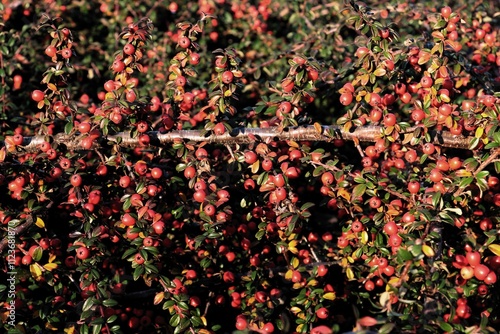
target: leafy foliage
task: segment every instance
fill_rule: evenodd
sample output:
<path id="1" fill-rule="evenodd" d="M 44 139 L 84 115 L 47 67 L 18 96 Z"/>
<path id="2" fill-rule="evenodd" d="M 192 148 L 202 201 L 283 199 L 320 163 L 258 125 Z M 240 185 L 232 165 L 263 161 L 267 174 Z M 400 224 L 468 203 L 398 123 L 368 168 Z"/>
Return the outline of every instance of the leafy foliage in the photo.
<path id="1" fill-rule="evenodd" d="M 500 196 L 498 136 L 500 68 L 499 19 L 490 3 L 453 2 L 454 9 L 428 4 L 339 2 L 233 1 L 164 2 L 119 0 L 114 2 L 77 2 L 45 1 L 27 6 L 3 2 L 0 34 L 0 94 L 1 98 L 0 201 L 2 276 L 15 278 L 14 291 L 5 279 L 0 284 L 2 328 L 16 332 L 60 331 L 85 333 L 164 332 L 170 333 L 263 332 L 329 333 L 373 329 L 381 333 L 448 332 L 494 332 L 500 320 L 497 276 L 500 272 L 500 244 L 498 237 Z M 304 140 L 312 128 L 319 140 Z M 234 140 L 235 135 L 248 137 L 245 143 Z"/>

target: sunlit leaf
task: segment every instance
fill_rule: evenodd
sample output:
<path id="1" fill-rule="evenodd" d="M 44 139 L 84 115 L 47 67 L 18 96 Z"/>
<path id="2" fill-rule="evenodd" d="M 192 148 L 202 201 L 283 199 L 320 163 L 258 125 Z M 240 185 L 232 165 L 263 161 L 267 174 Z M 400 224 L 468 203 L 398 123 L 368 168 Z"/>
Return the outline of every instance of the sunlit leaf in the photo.
<path id="1" fill-rule="evenodd" d="M 348 267 L 346 270 L 346 275 L 349 281 L 355 280 L 354 273 L 351 267 Z"/>
<path id="2" fill-rule="evenodd" d="M 435 252 L 434 251 L 431 247 L 425 244 L 423 245 L 422 246 L 422 251 L 426 256 L 431 258 L 435 256 Z"/>
<path id="3" fill-rule="evenodd" d="M 358 197 L 362 196 L 365 192 L 367 187 L 366 184 L 358 184 L 353 190 L 353 195 L 354 197 Z"/>
<path id="4" fill-rule="evenodd" d="M 498 244 L 490 244 L 489 246 L 488 244 L 488 249 L 493 253 L 498 256 L 500 256 L 500 245 Z"/>
<path id="5" fill-rule="evenodd" d="M 45 228 L 45 224 L 42 218 L 38 217 L 37 218 L 35 224 L 37 227 L 41 228 Z"/>
<path id="6" fill-rule="evenodd" d="M 34 279 L 38 281 L 39 280 L 41 279 L 42 273 L 42 267 L 37 263 L 35 263 L 30 265 L 30 271 Z"/>
<path id="7" fill-rule="evenodd" d="M 335 292 L 328 292 L 323 295 L 324 300 L 325 299 L 330 300 L 334 300 L 336 299 L 336 295 Z"/>
<path id="8" fill-rule="evenodd" d="M 159 292 L 155 295 L 154 300 L 154 305 L 157 305 L 163 301 L 164 297 L 164 292 L 162 291 L 160 292 Z"/>
<path id="9" fill-rule="evenodd" d="M 57 263 L 48 263 L 44 265 L 43 268 L 48 271 L 51 271 L 57 268 L 58 267 Z"/>

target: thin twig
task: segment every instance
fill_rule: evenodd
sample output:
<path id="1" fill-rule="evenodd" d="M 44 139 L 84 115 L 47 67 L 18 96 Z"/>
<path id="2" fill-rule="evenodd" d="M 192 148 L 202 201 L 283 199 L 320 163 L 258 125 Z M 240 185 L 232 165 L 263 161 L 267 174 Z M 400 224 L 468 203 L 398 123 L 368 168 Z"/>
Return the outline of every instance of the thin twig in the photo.
<path id="1" fill-rule="evenodd" d="M 386 187 L 386 188 L 383 189 L 392 195 L 397 197 L 407 202 L 411 201 L 410 200 L 408 197 L 399 192 L 393 190 Z"/>

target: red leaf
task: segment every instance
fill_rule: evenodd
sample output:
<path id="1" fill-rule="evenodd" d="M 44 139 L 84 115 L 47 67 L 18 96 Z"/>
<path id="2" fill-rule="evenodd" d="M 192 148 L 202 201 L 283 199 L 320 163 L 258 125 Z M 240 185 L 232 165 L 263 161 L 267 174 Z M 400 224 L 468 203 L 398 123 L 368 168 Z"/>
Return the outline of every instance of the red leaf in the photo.
<path id="1" fill-rule="evenodd" d="M 315 327 L 311 330 L 311 334 L 331 334 L 334 332 L 328 327 L 323 325 Z"/>
<path id="2" fill-rule="evenodd" d="M 376 319 L 372 317 L 366 316 L 362 318 L 361 317 L 358 321 L 358 324 L 365 327 L 368 327 L 376 325 L 378 323 Z"/>

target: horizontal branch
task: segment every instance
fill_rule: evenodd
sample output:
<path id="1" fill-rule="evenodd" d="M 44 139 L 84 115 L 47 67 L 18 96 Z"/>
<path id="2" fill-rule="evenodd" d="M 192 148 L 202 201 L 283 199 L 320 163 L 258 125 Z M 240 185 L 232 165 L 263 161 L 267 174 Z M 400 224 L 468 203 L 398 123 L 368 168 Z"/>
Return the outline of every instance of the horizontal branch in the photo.
<path id="1" fill-rule="evenodd" d="M 17 238 L 22 235 L 23 235 L 26 230 L 34 223 L 33 219 L 31 215 L 28 215 L 25 222 L 21 224 L 14 228 L 7 228 L 8 233 L 14 237 Z M 5 238 L 0 241 L 0 252 L 1 254 L 9 242 L 9 238 Z"/>
<path id="2" fill-rule="evenodd" d="M 277 127 L 261 128 L 235 128 L 230 132 L 219 135 L 214 135 L 204 130 L 179 130 L 166 133 L 161 133 L 154 131 L 148 133 L 152 145 L 159 146 L 169 143 L 185 141 L 226 144 L 237 143 L 241 144 L 262 141 L 317 141 L 330 142 L 336 139 L 343 139 L 349 141 L 374 142 L 382 136 L 384 128 L 379 126 L 369 126 L 359 127 L 351 131 L 345 131 L 342 126 L 333 125 L 327 126 L 318 126 L 309 125 L 281 129 Z M 444 147 L 463 149 L 468 149 L 473 138 L 454 135 L 447 131 L 430 131 L 431 141 Z M 82 150 L 81 142 L 82 136 L 71 136 L 64 134 L 54 135 L 54 142 L 64 145 L 71 150 Z M 120 133 L 100 139 L 114 142 L 121 146 L 133 147 L 140 146 L 138 138 L 133 138 L 127 133 Z M 45 141 L 45 137 L 41 136 L 25 138 L 24 145 L 20 147 L 22 151 L 32 152 L 37 151 L 40 144 Z M 400 132 L 400 136 L 413 133 L 418 127 L 411 127 Z M 95 140 L 94 148 L 100 147 L 99 140 Z"/>

